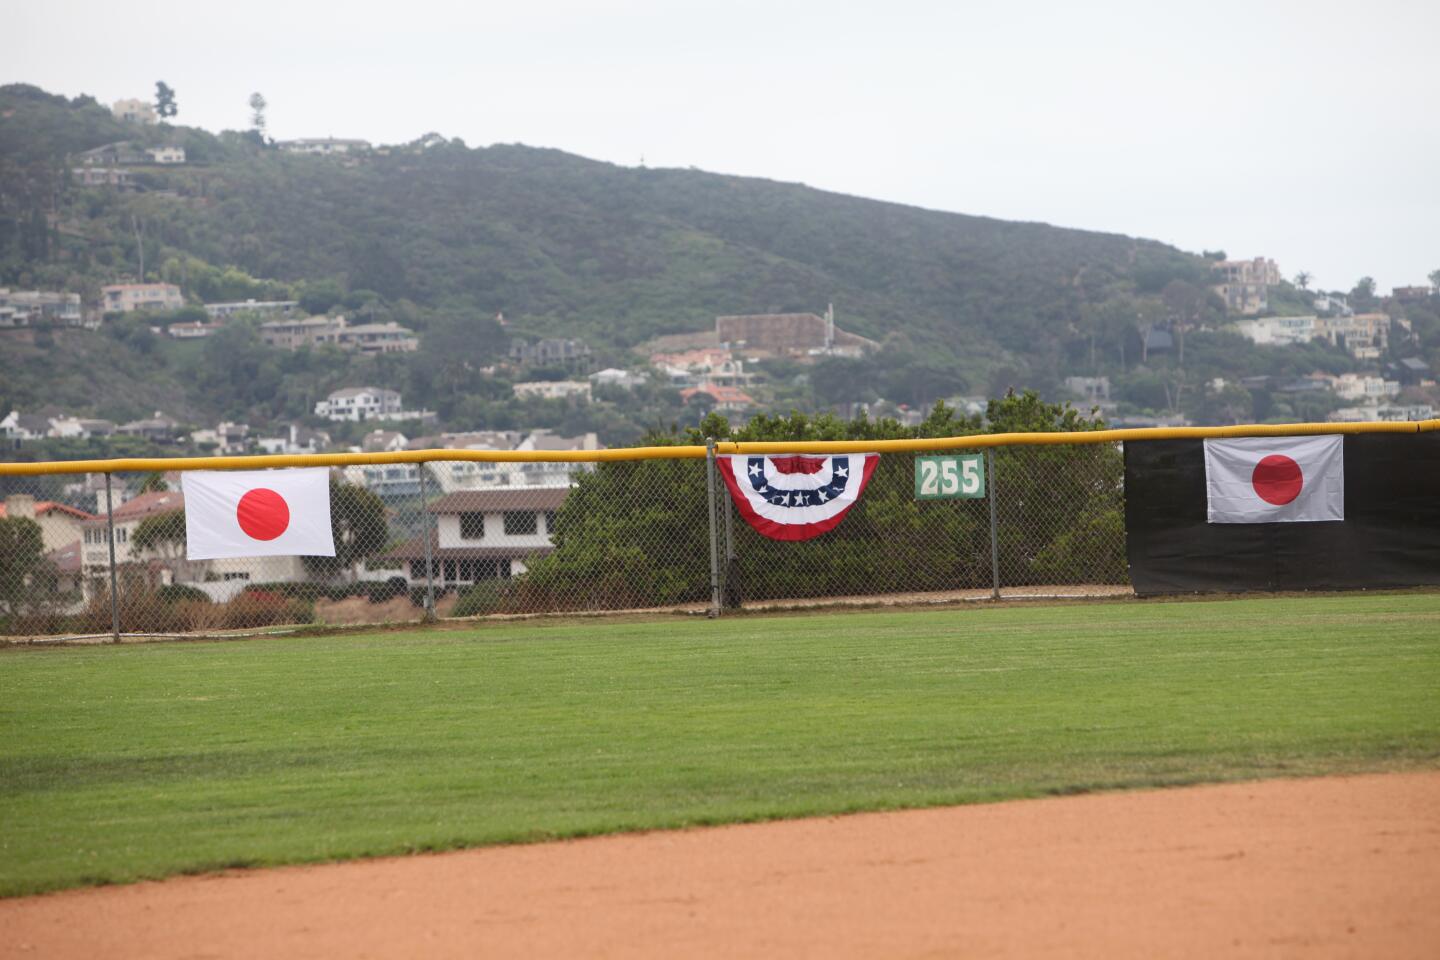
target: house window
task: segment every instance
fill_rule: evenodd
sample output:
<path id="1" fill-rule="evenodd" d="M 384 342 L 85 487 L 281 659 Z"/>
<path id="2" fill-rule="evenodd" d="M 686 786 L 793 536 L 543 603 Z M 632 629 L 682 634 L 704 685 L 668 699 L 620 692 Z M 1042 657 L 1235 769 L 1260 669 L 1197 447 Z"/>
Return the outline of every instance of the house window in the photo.
<path id="1" fill-rule="evenodd" d="M 530 535 L 537 533 L 537 513 L 532 511 L 505 511 L 504 516 L 504 532 L 508 535 Z"/>
<path id="2" fill-rule="evenodd" d="M 553 535 L 555 530 L 556 515 L 556 511 L 545 511 L 545 522 L 547 534 Z"/>
<path id="3" fill-rule="evenodd" d="M 479 540 L 484 538 L 484 514 L 476 512 L 477 513 L 460 513 L 460 522 L 461 538 L 467 540 Z M 507 521 L 507 533 L 508 531 L 508 519 Z"/>

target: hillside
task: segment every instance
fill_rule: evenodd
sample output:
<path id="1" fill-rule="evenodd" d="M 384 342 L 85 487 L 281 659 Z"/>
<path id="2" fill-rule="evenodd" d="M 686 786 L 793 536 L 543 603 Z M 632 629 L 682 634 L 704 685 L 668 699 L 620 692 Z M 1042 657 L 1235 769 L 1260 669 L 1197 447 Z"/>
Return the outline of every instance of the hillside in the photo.
<path id="1" fill-rule="evenodd" d="M 512 334 L 583 337 L 606 364 L 633 362 L 627 349 L 659 334 L 705 329 L 717 314 L 822 310 L 833 301 L 840 326 L 886 344 L 876 363 L 819 381 L 916 404 L 957 392 L 983 393 L 1009 383 L 1051 387 L 1089 350 L 1111 353 L 1133 335 L 1135 297 L 1155 296 L 1173 280 L 1203 281 L 1204 260 L 1149 240 L 938 212 L 823 192 L 799 185 L 681 170 L 628 169 L 546 149 L 504 145 L 472 149 L 455 140 L 396 147 L 345 160 L 280 153 L 251 134 L 123 125 L 88 97 L 68 100 L 20 84 L 0 88 L 0 285 L 74 290 L 93 298 L 102 284 L 137 276 L 142 243 L 147 277 L 180 283 L 191 301 L 292 294 L 314 311 L 333 307 L 401 321 L 421 332 L 421 353 L 387 371 L 393 385 L 452 419 L 497 415 L 476 396 L 499 402 L 505 391 L 481 385 L 475 370 L 502 354 Z M 118 371 L 141 367 L 185 393 L 196 415 L 304 415 L 305 410 L 262 403 L 279 393 L 312 396 L 357 372 L 348 368 L 281 371 L 264 395 L 207 390 L 184 364 L 126 358 L 137 346 L 123 333 L 109 336 Z M 138 193 L 79 187 L 69 178 L 66 155 L 118 140 L 185 146 L 187 165 L 137 169 Z M 51 398 L 36 395 L 95 364 L 93 349 L 52 356 L 44 377 L 14 369 L 16 350 L 0 362 L 11 368 L 0 401 L 31 405 Z M 94 408 L 132 403 L 107 376 L 83 377 Z M 301 387 L 281 383 L 286 376 L 313 377 Z M 663 403 L 630 421 L 664 415 Z M 503 331 L 491 319 L 502 310 L 509 326 Z M 848 399 L 815 393 L 816 404 Z"/>

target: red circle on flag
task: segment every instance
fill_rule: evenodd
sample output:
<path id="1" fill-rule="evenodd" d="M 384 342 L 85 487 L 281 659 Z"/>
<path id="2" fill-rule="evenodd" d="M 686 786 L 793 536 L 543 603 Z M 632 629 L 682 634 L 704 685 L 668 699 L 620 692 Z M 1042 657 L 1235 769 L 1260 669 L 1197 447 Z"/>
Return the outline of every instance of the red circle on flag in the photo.
<path id="1" fill-rule="evenodd" d="M 288 504 L 280 494 L 268 488 L 253 488 L 243 495 L 237 506 L 237 520 L 242 530 L 249 536 L 258 540 L 273 540 L 285 532 L 289 525 L 290 515 Z"/>
<path id="2" fill-rule="evenodd" d="M 1257 495 L 1268 503 L 1279 506 L 1292 502 L 1301 492 L 1304 482 L 1303 473 L 1298 463 L 1287 455 L 1271 454 L 1260 460 L 1252 473 L 1252 484 Z"/>

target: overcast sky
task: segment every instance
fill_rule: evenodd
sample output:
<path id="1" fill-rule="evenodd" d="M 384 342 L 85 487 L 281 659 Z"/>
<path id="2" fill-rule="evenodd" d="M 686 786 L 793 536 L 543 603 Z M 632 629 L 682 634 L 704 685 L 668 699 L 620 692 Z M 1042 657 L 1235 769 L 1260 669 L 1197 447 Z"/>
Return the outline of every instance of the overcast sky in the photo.
<path id="1" fill-rule="evenodd" d="M 24 81 L 70 96 L 153 99 L 155 80 L 177 90 L 178 121 L 214 130 L 247 127 L 251 91 L 269 100 L 269 132 L 278 139 L 329 135 L 399 143 L 434 130 L 473 146 L 514 142 L 551 147 L 619 164 L 682 167 L 800 182 L 819 188 L 945 210 L 1147 236 L 1193 250 L 1223 248 L 1233 257 L 1272 256 L 1288 278 L 1305 269 L 1325 288 L 1348 288 L 1364 274 L 1381 287 L 1422 282 L 1440 263 L 1440 7 L 1438 0 L 1170 2 L 838 2 L 612 0 L 608 2 L 290 2 L 201 3 L 166 0 L 0 0 L 1 82 Z"/>

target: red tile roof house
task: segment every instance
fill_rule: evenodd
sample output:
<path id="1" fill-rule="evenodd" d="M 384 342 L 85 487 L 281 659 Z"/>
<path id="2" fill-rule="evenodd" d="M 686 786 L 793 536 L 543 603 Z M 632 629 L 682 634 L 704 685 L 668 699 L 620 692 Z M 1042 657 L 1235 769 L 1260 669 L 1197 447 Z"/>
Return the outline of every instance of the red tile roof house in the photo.
<path id="1" fill-rule="evenodd" d="M 551 531 L 554 517 L 568 495 L 569 487 L 557 487 L 507 488 L 460 491 L 443 496 L 426 508 L 436 519 L 431 544 L 432 569 L 436 589 L 495 579 L 506 579 L 525 573 L 528 561 L 552 553 Z M 408 561 L 408 581 L 413 587 L 425 584 L 425 544 L 421 536 L 416 536 L 388 552 L 387 559 Z"/>
<path id="2" fill-rule="evenodd" d="M 11 494 L 0 506 L 0 518 L 21 517 L 34 520 L 41 528 L 45 551 L 53 551 L 81 542 L 83 535 L 82 522 L 97 519 L 93 515 L 77 508 L 53 501 L 37 501 L 25 494 Z"/>
<path id="3" fill-rule="evenodd" d="M 115 507 L 113 518 L 115 533 L 115 557 L 117 568 L 126 572 L 127 579 L 140 581 L 151 588 L 170 583 L 185 583 L 203 591 L 217 601 L 228 601 L 252 582 L 292 582 L 306 579 L 307 573 L 300 557 L 283 556 L 189 561 L 185 556 L 185 544 L 169 544 L 160 549 L 141 552 L 132 549 L 131 541 L 141 522 L 148 517 L 184 509 L 184 494 L 177 490 L 143 493 Z M 83 522 L 83 569 L 85 594 L 102 593 L 108 589 L 109 553 L 107 521 L 103 514 Z"/>

